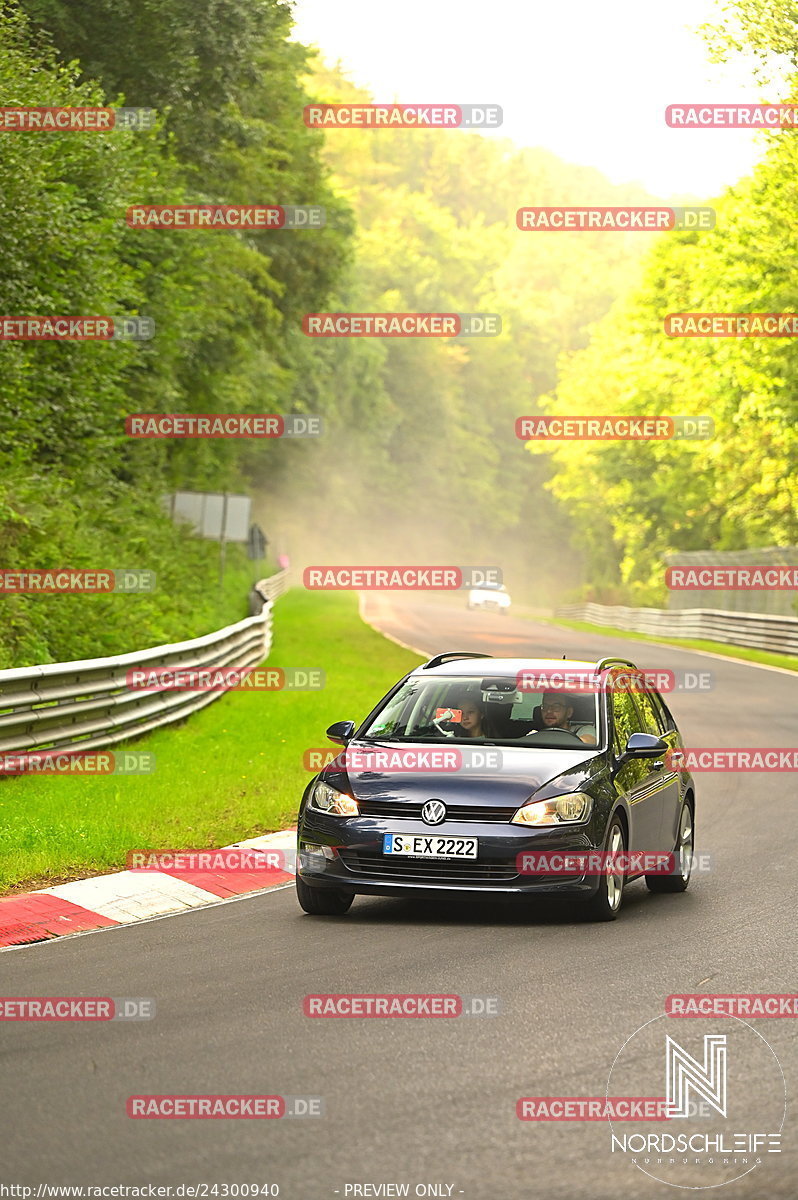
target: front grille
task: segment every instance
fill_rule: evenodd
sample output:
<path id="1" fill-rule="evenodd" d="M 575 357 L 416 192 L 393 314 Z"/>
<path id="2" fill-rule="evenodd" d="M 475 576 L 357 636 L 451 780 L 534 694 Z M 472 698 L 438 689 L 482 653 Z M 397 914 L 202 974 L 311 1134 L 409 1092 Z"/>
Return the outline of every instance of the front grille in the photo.
<path id="1" fill-rule="evenodd" d="M 339 856 L 347 869 L 364 876 L 374 876 L 383 879 L 409 879 L 450 883 L 507 880 L 516 879 L 518 874 L 514 861 L 446 860 L 416 859 L 360 852 L 349 849 L 338 849 Z"/>
<path id="2" fill-rule="evenodd" d="M 510 807 L 502 807 L 479 805 L 446 805 L 447 813 L 446 819 L 439 828 L 443 828 L 447 821 L 504 823 L 508 823 L 520 806 Z M 413 804 L 389 801 L 359 800 L 358 805 L 361 816 L 395 819 L 412 819 L 421 820 L 422 803 Z"/>

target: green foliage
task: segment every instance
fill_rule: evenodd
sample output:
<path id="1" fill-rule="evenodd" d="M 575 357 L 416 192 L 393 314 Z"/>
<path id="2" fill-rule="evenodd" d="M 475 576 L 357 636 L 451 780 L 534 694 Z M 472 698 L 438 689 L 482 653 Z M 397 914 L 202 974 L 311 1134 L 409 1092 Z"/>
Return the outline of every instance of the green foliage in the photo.
<path id="1" fill-rule="evenodd" d="M 0 644 L 10 663 L 94 653 L 101 636 L 105 653 L 180 635 L 214 619 L 187 578 L 216 552 L 170 527 L 157 498 L 176 487 L 255 491 L 261 524 L 297 561 L 346 542 L 347 558 L 497 563 L 518 598 L 545 605 L 588 578 L 596 594 L 653 595 L 661 553 L 675 547 L 750 544 L 793 536 L 793 500 L 780 484 L 793 456 L 792 360 L 778 347 L 663 343 L 661 312 L 693 307 L 745 307 L 754 290 L 762 307 L 788 306 L 791 259 L 778 240 L 792 206 L 792 159 L 724 201 L 718 229 L 712 236 L 668 235 L 655 246 L 644 278 L 640 260 L 654 238 L 644 234 L 520 232 L 514 214 L 523 205 L 650 203 L 653 198 L 544 152 L 457 130 L 307 130 L 301 112 L 310 99 L 369 102 L 370 95 L 290 41 L 291 6 L 278 0 L 0 0 L 0 86 L 10 104 L 123 104 L 157 109 L 159 125 L 149 133 L 4 135 L 0 142 L 0 309 L 9 313 L 142 313 L 156 320 L 156 338 L 145 344 L 1 343 L 0 420 L 15 436 L 2 450 L 0 547 L 7 565 L 124 563 L 156 569 L 182 599 L 90 601 L 3 601 L 10 622 Z M 535 411 L 558 384 L 558 362 L 563 369 L 556 406 L 571 412 L 707 410 L 723 432 L 711 446 L 569 448 L 552 457 L 527 455 L 513 434 L 515 417 Z M 326 436 L 301 442 L 133 441 L 124 436 L 124 415 L 134 412 L 317 412 L 326 422 Z M 128 204 L 173 202 L 320 204 L 328 211 L 324 230 L 257 234 L 129 229 L 123 219 Z M 504 323 L 500 338 L 309 340 L 300 330 L 304 313 L 322 310 L 497 312 Z M 773 450 L 761 475 L 755 448 Z"/>
<path id="2" fill-rule="evenodd" d="M 631 603 L 663 603 L 665 596 L 662 559 L 666 553 L 703 548 L 732 549 L 769 545 L 790 545 L 798 541 L 798 348 L 792 339 L 669 338 L 664 334 L 663 319 L 671 312 L 794 312 L 794 275 L 798 241 L 796 175 L 798 148 L 790 135 L 771 139 L 769 152 L 751 179 L 731 189 L 716 203 L 717 225 L 712 232 L 675 234 L 663 239 L 652 252 L 643 283 L 597 326 L 589 348 L 564 362 L 557 391 L 546 406 L 552 413 L 705 414 L 715 422 L 715 436 L 704 442 L 565 444 L 551 455 L 556 470 L 551 489 L 577 518 L 579 542 L 588 559 L 594 599 L 617 600 L 618 592 Z"/>
<path id="3" fill-rule="evenodd" d="M 82 595 L 43 595 L 9 594 L 3 598 L 3 621 L 0 627 L 0 667 L 98 657 L 196 636 L 248 615 L 247 596 L 256 564 L 248 563 L 241 548 L 228 546 L 223 592 L 218 586 L 218 546 L 214 542 L 186 536 L 182 529 L 167 521 L 155 496 L 117 481 L 113 490 L 95 486 L 84 476 L 80 486 L 62 473 L 34 474 L 8 468 L 0 478 L 0 562 L 17 570 L 19 565 L 55 570 L 67 566 L 76 570 L 146 568 L 156 573 L 156 591 L 143 593 Z"/>
<path id="4" fill-rule="evenodd" d="M 325 155 L 336 190 L 351 203 L 357 222 L 354 263 L 328 307 L 345 311 L 487 311 L 501 314 L 502 336 L 449 341 L 406 339 L 320 341 L 307 355 L 294 400 L 306 397 L 332 418 L 323 453 L 298 455 L 290 470 L 262 487 L 265 507 L 278 495 L 283 513 L 293 514 L 293 536 L 305 546 L 311 530 L 317 547 L 337 545 L 345 528 L 347 553 L 372 562 L 389 547 L 393 562 L 414 558 L 494 562 L 502 566 L 511 589 L 544 604 L 579 573 L 569 549 L 570 518 L 543 489 L 547 466 L 528 461 L 513 433 L 516 416 L 535 410 L 537 394 L 554 386 L 558 354 L 587 344 L 588 330 L 633 278 L 646 235 L 528 234 L 516 229 L 516 209 L 528 204 L 647 202 L 650 197 L 614 187 L 597 172 L 569 165 L 544 151 L 517 150 L 511 143 L 454 131 L 332 129 L 326 132 Z M 335 70 L 316 62 L 307 87 L 319 102 L 368 102 L 373 98 Z"/>
<path id="5" fill-rule="evenodd" d="M 137 4 L 92 0 L 79 7 L 48 0 L 17 5 L 0 0 L 0 89 L 8 105 L 86 106 L 120 102 L 159 110 L 159 126 L 151 132 L 3 134 L 0 145 L 0 311 L 7 314 L 144 314 L 155 319 L 156 337 L 148 343 L 0 342 L 0 421 L 5 434 L 0 456 L 2 566 L 14 567 L 143 565 L 160 575 L 163 592 L 156 597 L 4 599 L 0 650 L 7 665 L 116 652 L 199 633 L 242 615 L 246 586 L 221 610 L 215 598 L 215 548 L 174 529 L 157 500 L 174 488 L 243 490 L 246 454 L 235 441 L 133 443 L 124 435 L 124 417 L 131 412 L 268 412 L 287 408 L 297 339 L 288 336 L 304 311 L 320 306 L 347 258 L 347 212 L 329 188 L 319 154 L 320 138 L 302 125 L 302 48 L 288 42 L 290 11 L 277 0 L 206 4 L 202 22 L 194 0 Z M 315 203 L 327 207 L 331 224 L 317 236 L 132 230 L 124 222 L 125 209 L 132 203 L 203 203 Z"/>

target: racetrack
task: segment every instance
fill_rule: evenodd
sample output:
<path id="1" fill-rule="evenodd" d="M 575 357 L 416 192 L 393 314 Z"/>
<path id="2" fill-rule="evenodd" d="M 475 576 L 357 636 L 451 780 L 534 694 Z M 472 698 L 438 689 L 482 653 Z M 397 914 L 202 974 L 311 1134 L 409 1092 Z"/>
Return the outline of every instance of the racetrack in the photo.
<path id="1" fill-rule="evenodd" d="M 630 886 L 619 921 L 595 926 L 553 902 L 520 909 L 498 903 L 356 900 L 347 918 L 310 918 L 301 913 L 291 887 L 174 917 L 22 948 L 1 954 L 2 994 L 155 997 L 154 1021 L 93 1023 L 3 1023 L 3 1156 L 7 1181 L 28 1184 L 279 1184 L 281 1198 L 344 1197 L 346 1184 L 409 1183 L 452 1185 L 451 1195 L 476 1200 L 548 1197 L 554 1200 L 603 1200 L 676 1194 L 610 1151 L 606 1123 L 527 1124 L 514 1115 L 519 1096 L 604 1096 L 610 1067 L 624 1040 L 659 1013 L 668 993 L 786 993 L 795 987 L 798 816 L 794 773 L 697 773 L 697 849 L 711 853 L 711 870 L 696 874 L 686 895 L 653 896 L 640 881 Z M 795 675 L 668 647 L 579 633 L 517 617 L 468 612 L 457 602 L 382 595 L 365 601 L 365 616 L 385 632 L 420 650 L 473 649 L 499 654 L 583 658 L 615 653 L 645 666 L 711 673 L 712 689 L 668 697 L 688 746 L 795 746 L 798 723 Z M 317 1120 L 131 1121 L 124 1110 L 127 1096 L 144 1093 L 244 1093 L 322 1096 L 325 1114 Z M 310 1020 L 303 1015 L 302 998 L 308 993 L 451 993 L 499 997 L 500 1015 L 491 1018 Z M 790 1111 L 783 1151 L 722 1193 L 741 1200 L 795 1197 L 798 1187 L 794 1110 Z M 753 1021 L 779 1058 L 791 1097 L 798 1088 L 798 1042 L 790 1019 Z M 773 1081 L 739 1066 L 732 1083 L 757 1104 Z M 364 714 L 329 712 L 330 721 Z"/>

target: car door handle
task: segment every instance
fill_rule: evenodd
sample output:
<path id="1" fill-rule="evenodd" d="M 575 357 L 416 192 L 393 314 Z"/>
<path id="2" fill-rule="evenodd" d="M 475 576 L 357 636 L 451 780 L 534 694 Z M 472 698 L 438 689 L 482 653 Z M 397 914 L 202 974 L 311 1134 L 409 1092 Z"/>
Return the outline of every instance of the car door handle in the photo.
<path id="1" fill-rule="evenodd" d="M 663 760 L 658 760 L 651 764 L 653 770 L 660 770 L 664 768 L 665 764 Z"/>

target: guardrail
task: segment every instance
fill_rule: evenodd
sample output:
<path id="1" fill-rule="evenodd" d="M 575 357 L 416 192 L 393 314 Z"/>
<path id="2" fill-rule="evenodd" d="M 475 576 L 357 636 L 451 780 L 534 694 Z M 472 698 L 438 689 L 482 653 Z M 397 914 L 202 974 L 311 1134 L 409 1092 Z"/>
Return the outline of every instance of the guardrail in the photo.
<path id="1" fill-rule="evenodd" d="M 287 571 L 256 583 L 252 592 L 259 602 L 258 610 L 243 620 L 202 637 L 116 656 L 0 671 L 0 755 L 50 749 L 93 750 L 109 746 L 185 718 L 222 696 L 224 692 L 171 691 L 147 692 L 126 687 L 126 673 L 135 669 L 252 670 L 268 655 L 272 642 L 272 612 L 274 600 L 288 589 Z"/>
<path id="2" fill-rule="evenodd" d="M 798 618 L 756 613 L 734 612 L 712 609 L 691 609 L 669 610 L 588 604 L 559 607 L 555 611 L 555 616 L 664 637 L 701 639 L 765 650 L 790 655 L 798 655 Z"/>

